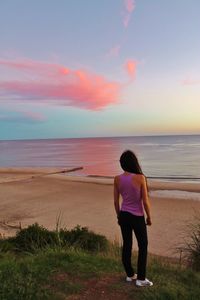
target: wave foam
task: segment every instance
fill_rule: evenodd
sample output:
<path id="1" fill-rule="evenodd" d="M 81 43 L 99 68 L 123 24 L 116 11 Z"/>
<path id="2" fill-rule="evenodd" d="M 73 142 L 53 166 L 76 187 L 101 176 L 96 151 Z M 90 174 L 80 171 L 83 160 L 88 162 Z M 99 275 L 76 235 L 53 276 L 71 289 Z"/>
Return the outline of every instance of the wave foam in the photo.
<path id="1" fill-rule="evenodd" d="M 174 198 L 184 200 L 189 200 L 200 201 L 200 193 L 194 192 L 185 191 L 177 190 L 155 190 L 150 192 L 150 196 L 154 197 L 165 198 Z"/>

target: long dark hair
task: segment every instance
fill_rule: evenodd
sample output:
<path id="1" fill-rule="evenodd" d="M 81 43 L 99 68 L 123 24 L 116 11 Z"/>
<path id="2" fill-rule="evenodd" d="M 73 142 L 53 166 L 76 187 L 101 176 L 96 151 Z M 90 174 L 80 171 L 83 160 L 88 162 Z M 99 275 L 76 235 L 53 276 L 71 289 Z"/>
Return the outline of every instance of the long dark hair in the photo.
<path id="1" fill-rule="evenodd" d="M 120 158 L 120 164 L 122 169 L 127 172 L 138 174 L 143 174 L 143 173 L 137 158 L 135 154 L 130 150 L 127 150 L 123 152 Z"/>

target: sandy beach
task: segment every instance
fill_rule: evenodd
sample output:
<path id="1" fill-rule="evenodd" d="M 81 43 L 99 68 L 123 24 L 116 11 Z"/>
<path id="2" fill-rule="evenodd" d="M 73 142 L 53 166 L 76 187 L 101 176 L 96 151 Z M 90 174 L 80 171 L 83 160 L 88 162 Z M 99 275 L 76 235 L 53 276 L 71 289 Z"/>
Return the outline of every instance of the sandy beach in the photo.
<path id="1" fill-rule="evenodd" d="M 113 205 L 113 179 L 103 178 L 84 177 L 70 176 L 61 175 L 57 174 L 53 175 L 47 175 L 47 173 L 60 172 L 60 169 L 36 169 L 26 168 L 26 169 L 0 168 L 0 233 L 4 236 L 10 236 L 15 234 L 20 223 L 23 228 L 36 222 L 50 229 L 54 229 L 59 217 L 61 227 L 71 228 L 77 225 L 86 226 L 97 233 L 104 234 L 107 238 L 121 242 L 120 229 L 117 223 Z M 159 255 L 174 257 L 179 255 L 174 253 L 174 249 L 183 241 L 183 233 L 186 224 L 194 218 L 194 214 L 200 210 L 200 201 L 189 199 L 178 199 L 175 197 L 158 196 L 151 191 L 165 191 L 165 190 L 190 192 L 198 195 L 200 192 L 200 185 L 196 183 L 182 183 L 149 181 L 153 225 L 148 227 L 149 239 L 149 252 Z M 136 249 L 136 243 L 134 240 L 134 249 Z"/>

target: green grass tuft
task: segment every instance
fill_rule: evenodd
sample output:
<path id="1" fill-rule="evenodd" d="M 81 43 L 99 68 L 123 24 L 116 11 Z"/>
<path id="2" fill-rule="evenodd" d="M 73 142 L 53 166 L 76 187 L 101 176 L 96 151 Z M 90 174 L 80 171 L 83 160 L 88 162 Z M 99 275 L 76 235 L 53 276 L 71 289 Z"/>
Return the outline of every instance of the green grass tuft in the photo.
<path id="1" fill-rule="evenodd" d="M 191 223 L 187 224 L 186 232 L 185 233 L 184 244 L 178 248 L 187 264 L 195 270 L 200 272 L 200 214 L 194 215 L 194 219 Z"/>

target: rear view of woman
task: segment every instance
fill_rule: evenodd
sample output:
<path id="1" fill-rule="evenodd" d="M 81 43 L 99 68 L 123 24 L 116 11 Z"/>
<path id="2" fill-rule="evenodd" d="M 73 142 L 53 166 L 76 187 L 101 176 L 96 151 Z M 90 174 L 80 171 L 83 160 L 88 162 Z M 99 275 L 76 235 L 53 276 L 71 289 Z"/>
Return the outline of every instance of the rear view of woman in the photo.
<path id="1" fill-rule="evenodd" d="M 120 225 L 123 241 L 122 256 L 122 260 L 126 274 L 127 274 L 126 281 L 130 282 L 136 279 L 136 286 L 151 286 L 154 284 L 146 278 L 147 250 L 148 241 L 146 225 L 151 225 L 151 221 L 150 208 L 147 188 L 146 179 L 143 174 L 137 158 L 133 152 L 128 150 L 123 152 L 120 158 L 120 164 L 124 172 L 120 175 L 116 176 L 114 180 L 114 203 L 119 225 Z M 132 234 L 133 230 L 136 237 L 139 249 L 137 267 L 137 275 L 135 272 L 131 264 L 132 244 Z M 121 194 L 122 199 L 122 203 L 120 208 L 119 198 Z M 146 223 L 145 220 L 144 211 L 146 214 Z"/>

